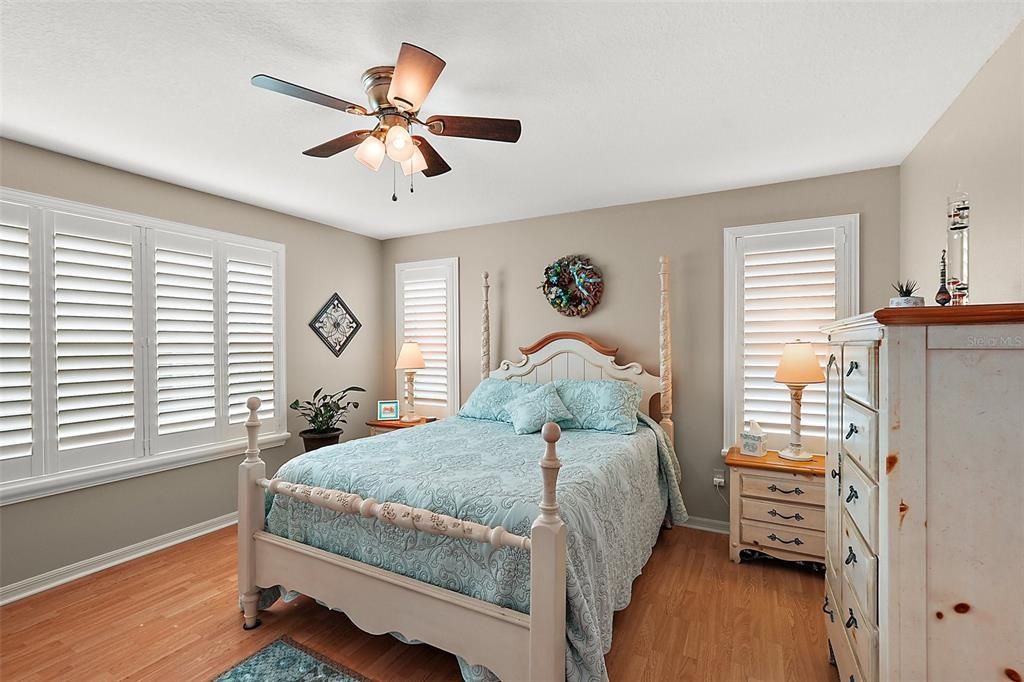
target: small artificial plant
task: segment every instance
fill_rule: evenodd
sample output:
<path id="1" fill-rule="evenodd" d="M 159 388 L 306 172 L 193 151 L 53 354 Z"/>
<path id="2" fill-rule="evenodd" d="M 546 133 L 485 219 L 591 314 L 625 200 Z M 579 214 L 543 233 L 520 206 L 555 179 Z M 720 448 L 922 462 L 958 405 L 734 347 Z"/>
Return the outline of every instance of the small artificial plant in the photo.
<path id="1" fill-rule="evenodd" d="M 917 282 L 913 280 L 902 281 L 896 280 L 898 281 L 890 286 L 897 292 L 898 296 L 902 298 L 907 298 L 912 297 L 919 287 Z"/>
<path id="2" fill-rule="evenodd" d="M 337 429 L 343 431 L 337 424 L 347 424 L 345 417 L 350 409 L 359 407 L 359 402 L 346 400 L 348 393 L 353 391 L 366 392 L 363 388 L 356 386 L 351 386 L 335 393 L 323 393 L 323 387 L 319 388 L 313 393 L 312 400 L 300 401 L 296 399 L 288 407 L 299 412 L 308 423 L 312 433 L 324 433 L 331 432 Z"/>

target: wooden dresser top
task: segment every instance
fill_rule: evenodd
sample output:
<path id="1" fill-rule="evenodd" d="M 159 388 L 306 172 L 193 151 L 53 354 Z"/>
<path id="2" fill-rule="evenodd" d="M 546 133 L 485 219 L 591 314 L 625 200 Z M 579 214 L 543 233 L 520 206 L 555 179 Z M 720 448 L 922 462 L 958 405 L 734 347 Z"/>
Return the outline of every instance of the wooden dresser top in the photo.
<path id="1" fill-rule="evenodd" d="M 728 452 L 725 461 L 726 465 L 744 468 L 749 468 L 769 470 L 786 473 L 793 473 L 818 476 L 825 476 L 825 462 L 824 457 L 815 457 L 811 461 L 803 462 L 792 461 L 780 458 L 777 451 L 769 450 L 763 457 L 756 457 L 741 454 L 739 448 L 733 446 Z"/>
<path id="2" fill-rule="evenodd" d="M 985 304 L 958 306 L 934 306 L 895 308 L 882 308 L 875 311 L 874 316 L 879 323 L 887 325 L 948 325 L 971 324 L 999 324 L 1024 323 L 1024 303 L 1008 303 L 1006 304 Z"/>

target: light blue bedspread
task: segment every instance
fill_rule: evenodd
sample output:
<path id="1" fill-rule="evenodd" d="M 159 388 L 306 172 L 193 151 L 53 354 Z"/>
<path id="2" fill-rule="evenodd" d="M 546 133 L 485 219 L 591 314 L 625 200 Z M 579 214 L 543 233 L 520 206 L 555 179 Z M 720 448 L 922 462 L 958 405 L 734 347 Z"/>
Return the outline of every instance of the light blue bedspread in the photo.
<path id="1" fill-rule="evenodd" d="M 674 523 L 682 523 L 687 517 L 679 489 L 677 459 L 662 429 L 644 416 L 635 435 L 573 430 L 564 431 L 556 447 L 562 463 L 557 490 L 561 514 L 568 527 L 566 679 L 573 681 L 608 680 L 603 656 L 611 647 L 613 612 L 629 605 L 632 583 L 648 559 L 668 508 Z M 454 417 L 423 426 L 327 447 L 298 457 L 285 464 L 275 476 L 288 481 L 352 492 L 381 501 L 399 502 L 527 535 L 537 515 L 542 489 L 539 461 L 545 448 L 540 434 L 516 435 L 510 424 Z M 280 495 L 268 500 L 268 532 L 521 612 L 529 612 L 529 552 L 405 530 L 354 515 L 342 515 Z M 488 679 L 489 671 L 460 662 L 465 680 Z"/>

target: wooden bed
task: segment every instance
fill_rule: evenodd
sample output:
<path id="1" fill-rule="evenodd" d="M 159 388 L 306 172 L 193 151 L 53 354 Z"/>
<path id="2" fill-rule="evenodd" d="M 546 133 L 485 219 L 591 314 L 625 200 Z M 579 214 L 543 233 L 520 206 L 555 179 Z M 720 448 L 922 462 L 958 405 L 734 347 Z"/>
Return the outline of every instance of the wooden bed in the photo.
<path id="1" fill-rule="evenodd" d="M 343 611 L 362 630 L 375 634 L 397 632 L 462 657 L 471 663 L 485 666 L 503 680 L 555 681 L 565 678 L 566 568 L 566 526 L 560 517 L 556 489 L 560 462 L 555 448 L 561 432 L 554 422 L 543 426 L 544 453 L 538 453 L 544 492 L 529 537 L 417 508 L 348 493 L 266 478 L 266 469 L 257 446 L 259 398 L 248 399 L 248 447 L 239 472 L 238 577 L 245 629 L 256 628 L 260 588 L 279 586 L 305 594 L 336 610 Z M 403 528 L 498 546 L 513 546 L 530 551 L 530 611 L 527 615 L 265 532 L 265 490 L 341 513 L 359 515 Z M 673 435 L 668 259 L 659 260 L 660 298 L 659 375 L 648 374 L 638 363 L 616 364 L 614 350 L 576 332 L 557 332 L 520 349 L 524 357 L 517 363 L 502 361 L 497 369 L 491 371 L 487 273 L 483 275 L 481 376 L 538 384 L 561 378 L 622 380 L 636 383 L 644 391 L 640 409 L 659 421 L 671 440 Z"/>

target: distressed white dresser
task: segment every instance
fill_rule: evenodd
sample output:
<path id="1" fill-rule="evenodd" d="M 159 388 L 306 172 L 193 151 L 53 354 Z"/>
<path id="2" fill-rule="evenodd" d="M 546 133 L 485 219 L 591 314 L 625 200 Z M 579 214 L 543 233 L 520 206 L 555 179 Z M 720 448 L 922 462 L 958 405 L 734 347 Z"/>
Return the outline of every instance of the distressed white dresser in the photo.
<path id="1" fill-rule="evenodd" d="M 826 543 L 826 584 L 823 609 L 830 650 L 842 682 L 1020 680 L 1024 672 L 1024 524 L 1022 498 L 1024 482 L 1024 303 L 940 308 L 885 309 L 829 325 L 830 356 L 827 368 Z"/>

